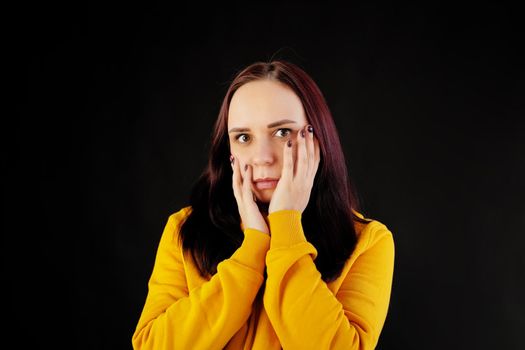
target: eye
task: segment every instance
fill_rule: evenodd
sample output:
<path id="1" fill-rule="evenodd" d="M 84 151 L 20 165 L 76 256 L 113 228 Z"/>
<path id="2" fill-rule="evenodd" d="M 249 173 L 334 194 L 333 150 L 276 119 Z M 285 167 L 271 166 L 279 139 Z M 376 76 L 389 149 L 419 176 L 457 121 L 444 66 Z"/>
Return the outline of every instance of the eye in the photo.
<path id="1" fill-rule="evenodd" d="M 235 140 L 236 140 L 241 143 L 245 143 L 247 142 L 246 138 L 244 141 L 240 139 L 243 137 L 248 138 L 250 137 L 246 134 L 238 134 L 240 135 L 235 136 Z"/>
<path id="2" fill-rule="evenodd" d="M 288 136 L 291 132 L 292 130 L 288 128 L 281 128 L 276 131 L 276 135 L 279 134 L 280 131 L 283 131 L 284 135 L 282 136 L 284 137 Z"/>

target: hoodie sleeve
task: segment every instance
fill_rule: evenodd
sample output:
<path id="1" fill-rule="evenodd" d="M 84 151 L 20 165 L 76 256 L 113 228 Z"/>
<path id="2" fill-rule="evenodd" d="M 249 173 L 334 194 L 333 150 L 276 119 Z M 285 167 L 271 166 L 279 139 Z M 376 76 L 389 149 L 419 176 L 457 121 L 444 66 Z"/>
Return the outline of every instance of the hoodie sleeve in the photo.
<path id="1" fill-rule="evenodd" d="M 344 278 L 341 286 L 336 295 L 331 291 L 323 280 L 314 263 L 317 253 L 315 247 L 306 240 L 301 223 L 301 212 L 294 210 L 282 210 L 269 214 L 271 238 L 270 248 L 266 260 L 268 277 L 263 301 L 266 311 L 283 348 L 298 349 L 374 349 L 376 345 L 387 314 L 393 275 L 394 255 L 394 244 L 391 232 L 378 222 L 368 224 L 363 233 L 368 236 L 365 248 L 360 251 L 359 255 Z"/>
<path id="2" fill-rule="evenodd" d="M 170 216 L 159 243 L 155 262 L 148 286 L 148 293 L 143 310 L 132 338 L 133 349 L 222 349 L 247 320 L 251 312 L 252 304 L 264 279 L 265 256 L 269 246 L 269 235 L 250 228 L 244 230 L 244 241 L 231 257 L 218 264 L 217 273 L 208 281 L 189 291 L 186 280 L 186 270 L 181 247 L 178 242 L 178 233 L 182 211 Z"/>

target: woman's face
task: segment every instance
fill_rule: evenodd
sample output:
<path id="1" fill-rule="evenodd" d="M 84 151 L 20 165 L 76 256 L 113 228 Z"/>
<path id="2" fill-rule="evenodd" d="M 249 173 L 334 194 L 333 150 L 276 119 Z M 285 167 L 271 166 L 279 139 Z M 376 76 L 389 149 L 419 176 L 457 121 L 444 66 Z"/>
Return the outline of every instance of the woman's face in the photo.
<path id="1" fill-rule="evenodd" d="M 230 103 L 228 118 L 228 130 L 231 153 L 239 163 L 242 173 L 246 164 L 252 165 L 253 183 L 254 192 L 259 202 L 270 203 L 277 182 L 256 183 L 256 181 L 263 178 L 279 179 L 282 171 L 283 149 L 288 139 L 292 138 L 294 159 L 296 159 L 296 143 L 297 133 L 306 126 L 307 122 L 302 104 L 298 96 L 287 86 L 279 82 L 268 80 L 258 80 L 242 85 L 234 94 Z"/>

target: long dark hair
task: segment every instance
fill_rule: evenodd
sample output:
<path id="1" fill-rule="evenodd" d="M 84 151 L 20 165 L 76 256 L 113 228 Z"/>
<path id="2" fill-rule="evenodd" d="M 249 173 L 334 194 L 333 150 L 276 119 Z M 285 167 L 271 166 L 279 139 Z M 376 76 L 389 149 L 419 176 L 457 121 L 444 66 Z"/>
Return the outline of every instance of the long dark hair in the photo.
<path id="1" fill-rule="evenodd" d="M 243 241 L 243 233 L 240 226 L 240 217 L 232 188 L 232 171 L 229 160 L 230 152 L 227 130 L 228 112 L 231 99 L 237 89 L 248 82 L 265 79 L 275 80 L 285 84 L 292 89 L 302 102 L 308 123 L 313 126 L 315 135 L 319 142 L 321 158 L 311 193 L 309 202 L 302 215 L 302 225 L 307 240 L 315 246 L 318 252 L 315 264 L 325 282 L 332 281 L 340 275 L 346 261 L 354 250 L 357 239 L 354 222 L 368 223 L 356 215 L 355 211 L 359 212 L 359 204 L 347 172 L 346 163 L 334 121 L 322 93 L 311 77 L 296 65 L 283 61 L 270 61 L 251 64 L 236 75 L 229 87 L 224 98 L 214 127 L 208 165 L 194 185 L 190 195 L 191 212 L 181 227 L 179 236 L 184 251 L 190 253 L 202 277 L 216 274 L 218 263 L 230 257 Z"/>

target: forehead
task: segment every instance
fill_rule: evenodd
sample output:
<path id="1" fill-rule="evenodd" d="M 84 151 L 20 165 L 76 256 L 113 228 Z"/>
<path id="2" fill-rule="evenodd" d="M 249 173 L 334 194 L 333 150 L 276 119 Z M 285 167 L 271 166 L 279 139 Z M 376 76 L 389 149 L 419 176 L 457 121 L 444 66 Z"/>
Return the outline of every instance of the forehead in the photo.
<path id="1" fill-rule="evenodd" d="M 231 99 L 228 116 L 228 127 L 262 127 L 266 128 L 266 125 L 282 119 L 289 119 L 295 121 L 301 125 L 306 123 L 306 119 L 303 106 L 298 96 L 289 87 L 282 83 L 276 81 L 266 80 L 252 81 L 242 86 L 236 91 Z"/>

